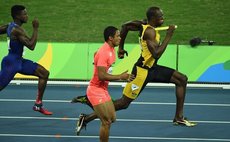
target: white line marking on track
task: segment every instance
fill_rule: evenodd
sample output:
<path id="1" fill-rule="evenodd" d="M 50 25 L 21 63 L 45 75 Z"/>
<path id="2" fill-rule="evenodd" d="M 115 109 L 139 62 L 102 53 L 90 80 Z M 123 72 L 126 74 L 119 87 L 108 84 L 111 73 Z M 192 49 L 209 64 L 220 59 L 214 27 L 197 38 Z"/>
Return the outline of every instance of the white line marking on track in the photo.
<path id="1" fill-rule="evenodd" d="M 190 106 L 209 106 L 224 107 L 230 107 L 230 104 L 212 104 L 196 103 L 185 103 L 185 105 Z M 153 102 L 132 102 L 132 104 L 141 105 L 175 105 L 175 103 L 169 103 Z M 34 100 L 26 99 L 0 99 L 1 102 L 34 102 Z M 43 100 L 44 102 L 57 103 L 70 103 L 70 100 Z"/>
<path id="2" fill-rule="evenodd" d="M 48 120 L 69 120 L 74 121 L 78 120 L 78 118 L 74 118 L 62 117 L 63 118 L 59 117 L 28 117 L 12 116 L 0 116 L 0 119 L 33 119 Z M 136 119 L 117 119 L 117 121 L 126 122 L 151 122 L 166 123 L 172 123 L 172 120 L 152 120 Z M 218 124 L 230 124 L 230 121 L 195 121 L 193 122 L 202 123 Z M 97 121 L 100 119 L 96 119 Z"/>
<path id="3" fill-rule="evenodd" d="M 185 105 L 190 106 L 216 106 L 225 107 L 229 107 L 230 105 L 230 104 L 210 104 L 196 103 L 185 103 Z M 132 102 L 132 104 L 136 104 L 149 105 L 176 105 L 176 103 L 167 103 L 153 102 Z"/>
<path id="4" fill-rule="evenodd" d="M 190 141 L 222 141 L 220 142 L 226 141 L 230 141 L 230 139 L 220 139 L 204 138 L 181 138 L 165 137 L 133 137 L 117 136 L 110 136 L 110 139 L 131 139 L 138 140 L 136 139 L 143 140 L 173 140 Z M 35 135 L 19 134 L 0 134 L 0 136 L 9 137 L 35 137 L 52 138 L 89 138 L 93 139 L 97 138 L 97 139 L 100 137 L 96 136 L 82 136 L 66 135 L 58 135 L 60 136 L 54 135 Z"/>

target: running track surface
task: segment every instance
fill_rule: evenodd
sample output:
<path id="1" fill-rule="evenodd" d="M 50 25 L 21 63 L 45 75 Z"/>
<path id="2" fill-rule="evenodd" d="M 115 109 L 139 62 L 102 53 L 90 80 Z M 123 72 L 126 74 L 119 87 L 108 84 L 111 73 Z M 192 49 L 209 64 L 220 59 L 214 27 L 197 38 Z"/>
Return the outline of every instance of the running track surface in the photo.
<path id="1" fill-rule="evenodd" d="M 189 119 L 199 123 L 197 126 L 191 128 L 173 125 L 172 121 L 175 111 L 175 89 L 172 87 L 147 87 L 141 94 L 137 100 L 132 103 L 128 109 L 117 112 L 117 121 L 112 124 L 110 135 L 110 142 L 197 142 L 215 142 L 230 141 L 230 90 L 217 88 L 188 88 L 185 102 L 184 115 Z M 48 85 L 44 97 L 44 106 L 54 113 L 52 116 L 45 116 L 32 110 L 37 90 L 37 86 L 33 85 L 10 85 L 0 93 L 0 142 L 99 142 L 99 129 L 100 121 L 96 120 L 88 124 L 86 130 L 82 130 L 81 136 L 76 136 L 75 131 L 76 122 L 80 113 L 89 113 L 93 111 L 88 106 L 81 104 L 71 104 L 70 101 L 73 97 L 85 94 L 86 86 L 82 85 L 73 86 L 55 85 Z M 121 97 L 123 87 L 118 86 L 109 86 L 109 92 L 114 99 Z"/>

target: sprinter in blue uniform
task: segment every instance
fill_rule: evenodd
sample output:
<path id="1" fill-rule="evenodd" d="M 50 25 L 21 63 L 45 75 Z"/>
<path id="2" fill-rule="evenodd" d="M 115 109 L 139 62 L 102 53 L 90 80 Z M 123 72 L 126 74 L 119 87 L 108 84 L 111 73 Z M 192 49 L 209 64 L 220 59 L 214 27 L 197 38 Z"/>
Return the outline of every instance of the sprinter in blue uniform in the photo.
<path id="1" fill-rule="evenodd" d="M 52 115 L 52 112 L 50 112 L 42 107 L 42 100 L 43 96 L 46 86 L 49 75 L 49 71 L 47 70 L 42 66 L 30 60 L 26 59 L 23 58 L 23 52 L 24 46 L 31 50 L 34 50 L 37 42 L 38 31 L 39 23 L 37 19 L 34 19 L 32 23 L 33 29 L 33 33 L 31 37 L 27 37 L 25 30 L 21 27 L 23 23 L 26 23 L 28 19 L 27 11 L 25 7 L 21 5 L 14 5 L 11 9 L 11 15 L 12 17 L 14 22 L 12 22 L 6 25 L 1 26 L 0 29 L 0 34 L 7 34 L 8 42 L 8 48 L 9 52 L 7 56 L 4 57 L 1 64 L 0 79 L 0 91 L 4 89 L 10 82 L 14 77 L 16 73 L 19 73 L 25 75 L 31 75 L 36 76 L 39 78 L 38 83 L 38 92 L 36 100 L 32 110 L 34 110 L 46 115 Z"/>

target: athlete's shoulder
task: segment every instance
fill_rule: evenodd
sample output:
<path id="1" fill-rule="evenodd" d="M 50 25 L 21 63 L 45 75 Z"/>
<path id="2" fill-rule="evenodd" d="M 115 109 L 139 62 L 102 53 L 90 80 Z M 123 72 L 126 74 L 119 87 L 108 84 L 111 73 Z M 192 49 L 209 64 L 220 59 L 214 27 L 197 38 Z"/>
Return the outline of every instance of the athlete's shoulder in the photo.
<path id="1" fill-rule="evenodd" d="M 12 27 L 9 27 L 7 31 L 9 35 L 13 35 L 16 36 L 25 35 L 25 30 L 21 27 L 17 25 L 12 25 Z"/>
<path id="2" fill-rule="evenodd" d="M 142 36 L 143 34 L 143 39 L 155 37 L 156 33 L 155 29 L 153 29 L 155 28 L 150 25 L 143 25 L 143 31 Z"/>

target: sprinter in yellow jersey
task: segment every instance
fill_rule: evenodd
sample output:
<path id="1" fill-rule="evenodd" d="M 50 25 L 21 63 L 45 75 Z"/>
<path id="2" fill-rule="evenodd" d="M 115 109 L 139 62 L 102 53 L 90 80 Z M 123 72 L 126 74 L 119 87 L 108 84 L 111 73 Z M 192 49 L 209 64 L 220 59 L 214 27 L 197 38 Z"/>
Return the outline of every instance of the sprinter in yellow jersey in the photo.
<path id="1" fill-rule="evenodd" d="M 127 53 L 124 49 L 124 42 L 127 35 L 128 31 L 140 31 L 140 37 L 141 55 L 136 63 L 134 64 L 132 72 L 136 77 L 133 81 L 127 84 L 123 91 L 123 106 L 128 106 L 132 101 L 136 99 L 147 84 L 147 83 L 152 82 L 168 83 L 172 83 L 176 85 L 176 112 L 174 118 L 173 123 L 177 125 L 184 125 L 189 127 L 197 125 L 195 123 L 187 120 L 183 115 L 183 110 L 186 90 L 187 82 L 187 77 L 181 73 L 175 70 L 168 67 L 162 66 L 157 64 L 158 59 L 161 57 L 174 33 L 175 27 L 174 25 L 170 25 L 166 35 L 162 43 L 160 43 L 160 36 L 158 32 L 154 28 L 161 26 L 164 21 L 163 14 L 162 10 L 158 7 L 150 7 L 146 13 L 147 19 L 147 24 L 145 20 L 143 21 L 133 21 L 126 23 L 122 26 L 121 35 L 121 40 L 118 52 L 118 58 L 124 58 L 124 54 Z"/>
<path id="2" fill-rule="evenodd" d="M 196 125 L 196 123 L 188 121 L 183 115 L 183 109 L 186 89 L 187 81 L 187 77 L 174 69 L 158 65 L 157 62 L 158 60 L 164 52 L 167 46 L 173 35 L 175 29 L 175 25 L 170 25 L 166 35 L 162 43 L 160 43 L 160 37 L 159 33 L 154 28 L 161 26 L 164 21 L 163 17 L 163 13 L 161 9 L 157 7 L 151 7 L 146 11 L 147 20 L 139 21 L 133 21 L 126 23 L 122 26 L 121 35 L 121 39 L 118 52 L 118 58 L 124 58 L 124 54 L 128 53 L 123 49 L 125 39 L 127 35 L 128 31 L 139 31 L 141 50 L 141 55 L 138 60 L 133 67 L 132 74 L 135 75 L 135 79 L 128 83 L 127 84 L 123 91 L 123 95 L 120 99 L 113 101 L 116 110 L 120 110 L 128 108 L 129 104 L 133 101 L 139 96 L 141 92 L 149 82 L 174 83 L 176 86 L 176 96 L 177 100 L 176 109 L 176 113 L 173 122 L 176 125 L 182 125 L 186 126 L 191 127 Z M 89 122 L 93 120 L 98 117 L 93 113 L 92 114 L 86 115 L 78 119 L 85 125 Z M 78 97 L 74 98 L 75 102 L 79 102 L 84 103 L 88 102 L 87 97 L 83 96 Z M 81 128 L 78 129 L 81 130 Z"/>

